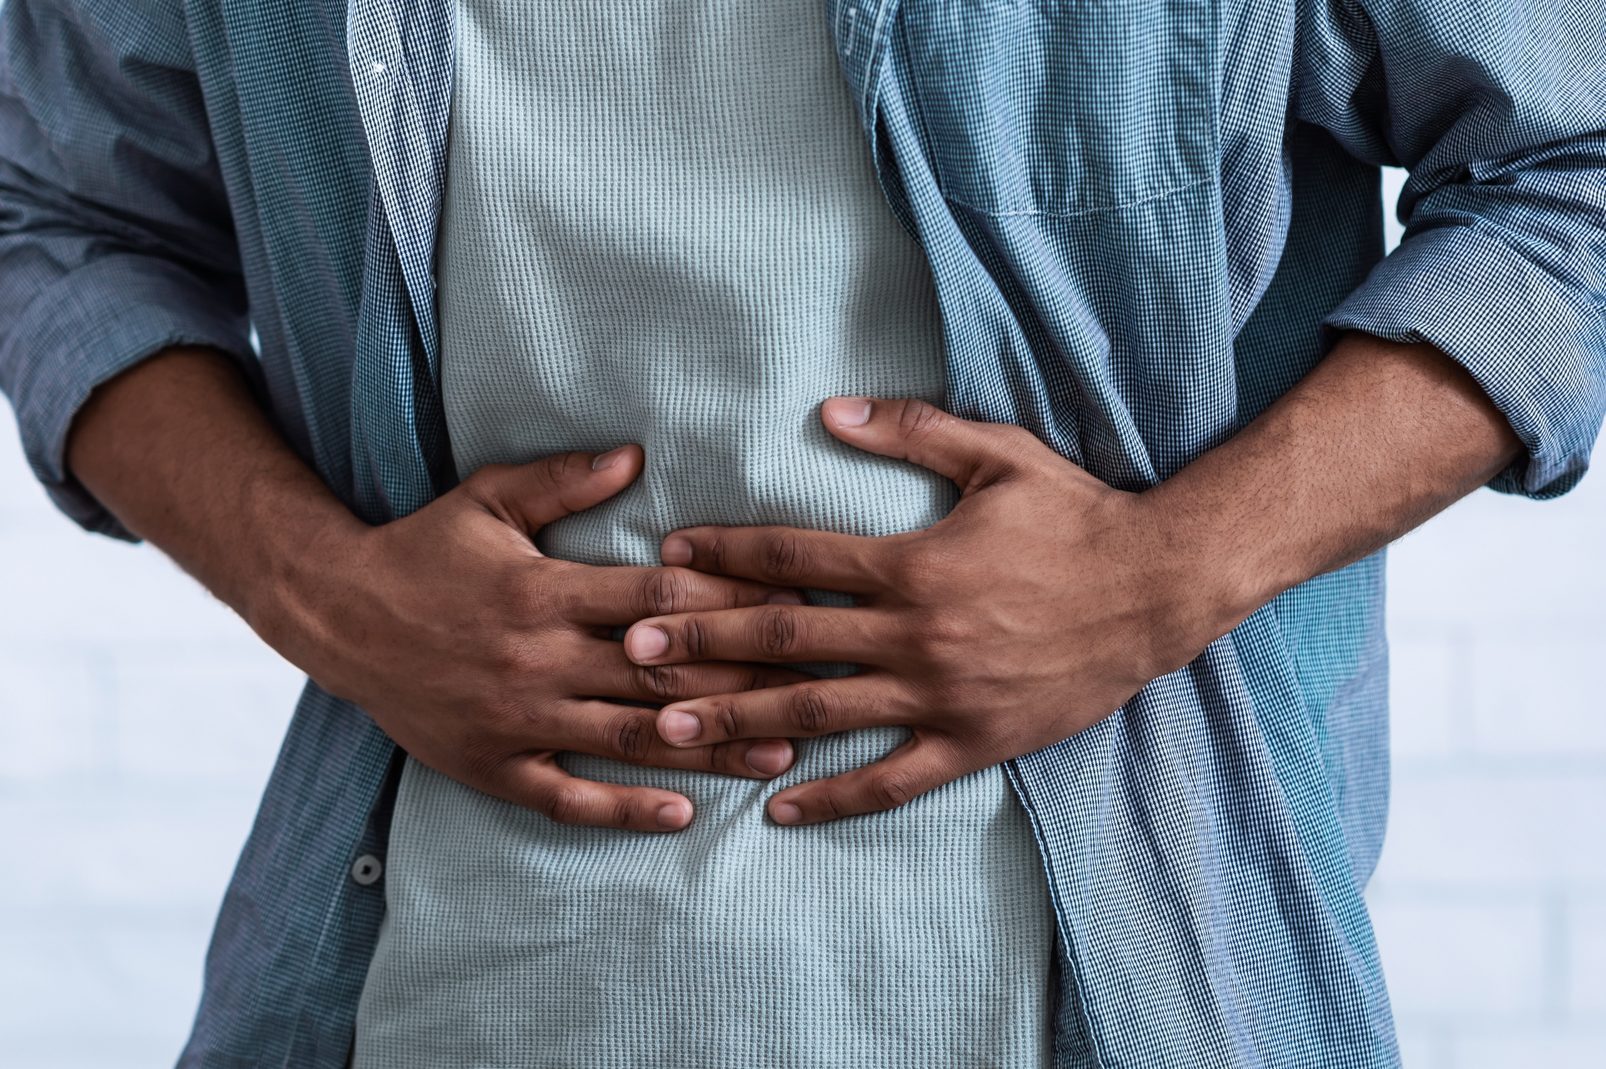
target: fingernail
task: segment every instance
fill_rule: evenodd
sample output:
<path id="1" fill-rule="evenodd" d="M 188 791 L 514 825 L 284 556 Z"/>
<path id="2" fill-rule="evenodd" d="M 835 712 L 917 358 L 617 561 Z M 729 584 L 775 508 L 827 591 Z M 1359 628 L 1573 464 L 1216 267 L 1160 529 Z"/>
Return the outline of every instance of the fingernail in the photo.
<path id="1" fill-rule="evenodd" d="M 764 602 L 770 604 L 785 604 L 800 605 L 805 603 L 805 599 L 795 591 L 789 590 L 781 590 L 766 595 Z"/>
<path id="2" fill-rule="evenodd" d="M 684 803 L 679 801 L 666 803 L 657 809 L 656 818 L 659 827 L 666 829 L 677 829 L 689 822 L 690 816 L 689 807 Z"/>
<path id="3" fill-rule="evenodd" d="M 787 802 L 777 802 L 771 808 L 771 816 L 776 823 L 784 825 L 795 824 L 802 819 L 802 811 L 797 805 Z"/>
<path id="4" fill-rule="evenodd" d="M 608 469 L 622 460 L 629 450 L 630 446 L 621 446 L 597 456 L 592 463 L 592 470 L 597 471 Z"/>
<path id="5" fill-rule="evenodd" d="M 669 565 L 687 565 L 691 562 L 693 554 L 691 542 L 683 537 L 672 537 L 665 540 L 661 546 L 660 555 L 662 563 Z"/>
<path id="6" fill-rule="evenodd" d="M 664 740 L 671 743 L 685 743 L 696 739 L 700 733 L 700 721 L 694 716 L 681 710 L 663 710 L 658 717 L 658 730 Z"/>
<path id="7" fill-rule="evenodd" d="M 636 626 L 627 634 L 625 642 L 627 654 L 637 662 L 653 659 L 665 653 L 669 646 L 669 637 L 665 631 L 655 626 Z"/>
<path id="8" fill-rule="evenodd" d="M 826 401 L 824 406 L 827 416 L 837 425 L 843 427 L 856 427 L 864 425 L 870 417 L 872 405 L 866 398 L 847 398 L 833 398 Z"/>
<path id="9" fill-rule="evenodd" d="M 745 758 L 747 765 L 754 771 L 763 775 L 774 775 L 786 768 L 792 757 L 792 749 L 789 743 L 783 740 L 767 740 L 750 747 Z"/>

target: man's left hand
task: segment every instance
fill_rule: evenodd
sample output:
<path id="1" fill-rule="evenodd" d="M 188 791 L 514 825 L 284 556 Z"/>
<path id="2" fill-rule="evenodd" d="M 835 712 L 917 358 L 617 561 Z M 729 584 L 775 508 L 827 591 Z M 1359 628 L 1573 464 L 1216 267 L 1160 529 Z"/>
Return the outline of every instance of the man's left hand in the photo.
<path id="1" fill-rule="evenodd" d="M 768 810 L 780 824 L 808 824 L 893 808 L 954 779 L 1062 740 L 1111 714 L 1148 682 L 1191 661 L 1217 634 L 1201 568 L 1142 495 L 1112 489 L 1016 426 L 962 420 L 922 401 L 833 397 L 821 409 L 831 434 L 866 451 L 913 462 L 952 479 L 963 493 L 954 510 L 928 529 L 876 538 L 785 527 L 695 527 L 672 532 L 660 546 L 663 563 L 773 584 L 844 591 L 855 596 L 854 607 L 778 604 L 662 616 L 637 621 L 623 638 L 628 657 L 642 666 L 701 661 L 856 662 L 861 670 L 853 675 L 676 702 L 659 711 L 657 730 L 670 745 L 695 748 L 740 739 L 808 737 L 880 725 L 906 725 L 912 736 L 884 758 L 859 769 L 778 792 Z"/>

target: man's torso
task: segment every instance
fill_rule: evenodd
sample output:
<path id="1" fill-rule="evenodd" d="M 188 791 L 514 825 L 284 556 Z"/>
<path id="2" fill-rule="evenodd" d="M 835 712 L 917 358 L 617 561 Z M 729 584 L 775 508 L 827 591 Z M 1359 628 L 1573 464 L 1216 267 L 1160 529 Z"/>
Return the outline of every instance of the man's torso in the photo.
<path id="1" fill-rule="evenodd" d="M 958 496 L 953 484 L 926 469 L 852 450 L 823 431 L 816 406 L 838 393 L 942 399 L 945 361 L 929 267 L 882 197 L 825 29 L 811 6 L 593 0 L 548 12 L 511 0 L 460 0 L 455 88 L 438 261 L 442 394 L 457 471 L 634 441 L 645 446 L 645 472 L 618 496 L 544 527 L 535 541 L 548 556 L 598 565 L 656 565 L 661 538 L 681 525 L 778 523 L 873 536 L 920 528 L 940 520 Z M 856 769 L 886 754 L 908 731 L 886 727 L 797 741 L 797 763 L 771 782 L 644 767 L 572 752 L 561 763 L 582 778 L 673 789 L 693 800 L 693 825 L 670 836 L 561 825 L 409 762 L 399 786 L 388 851 L 386 914 L 357 1019 L 357 1069 L 475 1065 L 675 1067 L 966 1065 L 1040 1069 L 1049 1063 L 1054 935 L 1047 886 L 1026 815 L 997 766 L 966 777 L 893 812 L 797 830 L 769 822 L 763 804 L 783 787 Z M 849 604 L 847 597 L 813 591 L 814 603 Z"/>

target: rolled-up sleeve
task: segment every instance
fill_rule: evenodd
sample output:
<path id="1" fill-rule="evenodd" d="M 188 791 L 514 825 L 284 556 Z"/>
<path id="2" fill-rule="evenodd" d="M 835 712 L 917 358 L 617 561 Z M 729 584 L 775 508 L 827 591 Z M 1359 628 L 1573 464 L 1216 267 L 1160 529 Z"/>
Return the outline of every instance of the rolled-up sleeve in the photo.
<path id="1" fill-rule="evenodd" d="M 255 370 L 237 247 L 191 56 L 181 6 L 174 0 L 3 0 L 0 4 L 0 385 L 13 404 L 29 464 L 59 507 L 85 528 L 127 539 L 134 537 L 72 477 L 64 458 L 71 420 L 96 386 L 162 349 L 177 345 L 207 346 L 233 356 L 249 374 Z"/>
<path id="2" fill-rule="evenodd" d="M 1328 334 L 1351 329 L 1398 341 L 1431 343 L 1465 368 L 1509 421 L 1526 453 L 1490 485 L 1499 490 L 1546 498 L 1566 492 L 1583 475 L 1606 408 L 1606 3 L 1601 0 L 1316 0 L 1306 5 L 1296 57 L 1295 104 L 1298 117 L 1328 129 L 1357 157 L 1410 171 L 1397 210 L 1405 229 L 1401 243 L 1323 323 Z"/>

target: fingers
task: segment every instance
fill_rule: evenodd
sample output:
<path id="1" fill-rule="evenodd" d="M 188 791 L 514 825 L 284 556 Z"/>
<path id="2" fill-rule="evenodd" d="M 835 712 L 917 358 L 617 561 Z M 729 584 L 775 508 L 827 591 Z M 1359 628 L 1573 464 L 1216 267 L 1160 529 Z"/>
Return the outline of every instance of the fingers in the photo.
<path id="1" fill-rule="evenodd" d="M 680 700 L 781 686 L 815 678 L 807 674 L 778 666 L 713 662 L 686 664 L 638 665 L 625 658 L 620 643 L 587 638 L 572 661 L 572 688 L 585 697 L 627 699 L 650 702 L 659 705 Z"/>
<path id="2" fill-rule="evenodd" d="M 771 663 L 830 661 L 877 663 L 882 651 L 894 648 L 887 638 L 889 625 L 887 616 L 869 607 L 843 608 L 776 604 L 711 612 L 692 612 L 637 621 L 626 632 L 623 639 L 626 655 L 636 664 L 662 664 L 701 661 L 753 661 Z"/>
<path id="3" fill-rule="evenodd" d="M 692 802 L 681 794 L 656 788 L 626 786 L 581 779 L 559 767 L 550 753 L 527 756 L 509 764 L 500 797 L 539 812 L 558 823 L 646 832 L 676 831 L 692 821 Z"/>
<path id="4" fill-rule="evenodd" d="M 1048 450 L 1036 437 L 1019 426 L 962 420 L 925 401 L 914 399 L 876 399 L 860 397 L 835 397 L 822 404 L 822 422 L 835 437 L 869 452 L 909 461 L 947 476 L 965 492 L 976 490 L 1013 472 L 1035 449 Z"/>
<path id="5" fill-rule="evenodd" d="M 717 773 L 748 778 L 769 778 L 787 769 L 796 755 L 786 739 L 742 740 L 699 748 L 678 748 L 667 745 L 656 732 L 657 710 L 593 700 L 581 700 L 569 707 L 556 739 L 545 740 L 557 750 L 591 754 L 642 766 Z"/>
<path id="6" fill-rule="evenodd" d="M 644 457 L 640 445 L 629 444 L 602 454 L 571 452 L 555 454 L 521 465 L 500 464 L 483 466 L 462 483 L 462 489 L 481 504 L 531 537 L 543 526 L 562 517 L 592 507 L 628 486 L 641 473 Z"/>
<path id="7" fill-rule="evenodd" d="M 675 567 L 594 566 L 565 562 L 573 571 L 567 582 L 565 616 L 575 623 L 589 625 L 627 624 L 649 617 L 699 610 L 705 611 L 762 605 L 775 598 L 798 605 L 803 599 L 796 591 Z"/>
<path id="8" fill-rule="evenodd" d="M 952 780 L 975 770 L 935 737 L 914 734 L 884 759 L 838 776 L 806 783 L 777 793 L 767 806 L 771 819 L 782 825 L 807 825 L 897 808 Z M 676 831 L 688 825 L 693 817 L 691 800 L 674 792 L 656 788 L 627 786 L 582 779 L 559 767 L 550 751 L 525 757 L 509 764 L 498 796 L 539 812 L 558 823 L 647 832 Z"/>
<path id="9" fill-rule="evenodd" d="M 656 730 L 660 739 L 674 746 L 701 747 L 730 740 L 781 737 L 811 737 L 875 725 L 910 724 L 916 709 L 889 677 L 878 673 L 863 673 L 839 678 L 810 679 L 791 685 L 738 693 L 724 693 L 673 703 L 656 713 Z"/>
<path id="10" fill-rule="evenodd" d="M 807 783 L 776 793 L 767 807 L 772 820 L 784 825 L 804 825 L 893 809 L 974 769 L 967 767 L 948 746 L 932 736 L 915 734 L 881 760 L 837 776 Z"/>
<path id="11" fill-rule="evenodd" d="M 890 548 L 883 539 L 780 526 L 733 527 L 703 526 L 678 530 L 665 539 L 659 552 L 664 563 L 730 576 L 738 576 L 783 587 L 811 587 L 854 593 L 870 593 L 883 589 Z"/>

